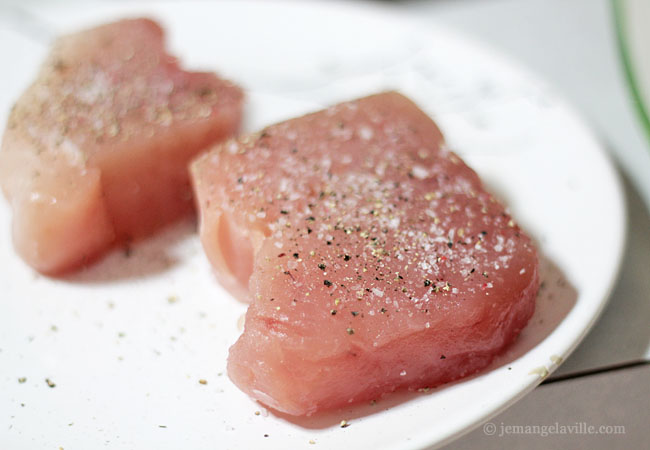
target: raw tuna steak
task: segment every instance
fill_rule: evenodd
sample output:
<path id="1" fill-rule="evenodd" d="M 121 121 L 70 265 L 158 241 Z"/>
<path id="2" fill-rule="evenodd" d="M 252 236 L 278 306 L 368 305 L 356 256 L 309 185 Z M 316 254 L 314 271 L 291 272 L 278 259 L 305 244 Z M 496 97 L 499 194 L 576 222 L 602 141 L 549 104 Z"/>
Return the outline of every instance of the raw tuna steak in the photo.
<path id="1" fill-rule="evenodd" d="M 268 127 L 263 132 L 219 145 L 192 164 L 191 169 L 201 215 L 200 230 L 204 247 L 220 278 L 240 297 L 252 300 L 246 316 L 244 333 L 229 351 L 228 372 L 234 383 L 254 398 L 275 409 L 293 415 L 306 415 L 359 401 L 375 399 L 396 389 L 434 386 L 478 371 L 515 338 L 533 313 L 538 281 L 536 249 L 497 200 L 484 190 L 478 176 L 445 146 L 437 126 L 408 99 L 396 93 L 385 93 L 338 105 L 320 112 Z"/>
<path id="2" fill-rule="evenodd" d="M 164 52 L 162 28 L 150 20 L 138 19 L 118 22 L 61 38 L 56 41 L 36 80 L 18 100 L 9 118 L 0 153 L 0 183 L 13 208 L 13 234 L 16 250 L 31 266 L 44 273 L 57 273 L 85 262 L 113 243 L 140 237 L 192 210 L 192 202 L 187 163 L 199 150 L 236 132 L 241 116 L 242 92 L 238 87 L 209 73 L 182 72 L 174 58 Z"/>

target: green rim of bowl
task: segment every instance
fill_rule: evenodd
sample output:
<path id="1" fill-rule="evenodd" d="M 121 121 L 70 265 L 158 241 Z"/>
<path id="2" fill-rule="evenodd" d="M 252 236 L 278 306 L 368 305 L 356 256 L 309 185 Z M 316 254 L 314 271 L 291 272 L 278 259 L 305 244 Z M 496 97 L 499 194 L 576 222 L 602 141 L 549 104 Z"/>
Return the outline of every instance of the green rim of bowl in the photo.
<path id="1" fill-rule="evenodd" d="M 640 92 L 638 81 L 634 70 L 634 66 L 631 59 L 626 32 L 626 22 L 624 12 L 625 4 L 625 0 L 612 0 L 613 13 L 615 24 L 619 52 L 623 63 L 624 72 L 634 101 L 635 106 L 647 137 L 650 141 L 650 115 L 644 104 L 643 98 Z"/>

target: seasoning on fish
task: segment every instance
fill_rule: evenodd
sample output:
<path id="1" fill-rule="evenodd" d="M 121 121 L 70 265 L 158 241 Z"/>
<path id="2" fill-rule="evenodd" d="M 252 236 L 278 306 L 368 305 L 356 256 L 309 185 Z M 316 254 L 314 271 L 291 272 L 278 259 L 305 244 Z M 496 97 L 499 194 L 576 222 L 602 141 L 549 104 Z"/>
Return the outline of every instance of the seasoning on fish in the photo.
<path id="1" fill-rule="evenodd" d="M 436 124 L 411 101 L 398 93 L 388 92 L 340 104 L 316 113 L 267 127 L 261 132 L 218 145 L 192 163 L 191 172 L 200 214 L 200 233 L 204 248 L 220 279 L 238 298 L 251 301 L 242 335 L 229 351 L 228 373 L 235 385 L 268 407 L 293 415 L 309 415 L 318 411 L 376 399 L 396 389 L 425 389 L 472 374 L 484 367 L 516 337 L 532 315 L 539 283 L 537 252 L 529 237 L 516 225 L 502 204 L 486 191 L 475 172 L 446 147 Z"/>
<path id="2" fill-rule="evenodd" d="M 165 52 L 162 28 L 150 19 L 135 19 L 121 21 L 62 37 L 55 41 L 50 53 L 32 85 L 19 98 L 9 117 L 0 152 L 0 184 L 13 209 L 13 235 L 15 248 L 26 262 L 43 273 L 57 274 L 87 262 L 115 243 L 125 243 L 148 234 L 193 210 L 187 162 L 207 146 L 232 135 L 237 129 L 241 120 L 242 90 L 210 73 L 188 72 L 181 70 L 176 59 Z"/>

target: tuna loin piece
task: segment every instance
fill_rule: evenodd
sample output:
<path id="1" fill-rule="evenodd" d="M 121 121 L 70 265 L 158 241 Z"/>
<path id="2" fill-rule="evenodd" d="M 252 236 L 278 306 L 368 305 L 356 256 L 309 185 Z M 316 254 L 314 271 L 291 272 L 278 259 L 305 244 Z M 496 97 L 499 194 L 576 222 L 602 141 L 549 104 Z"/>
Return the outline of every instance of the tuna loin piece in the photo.
<path id="1" fill-rule="evenodd" d="M 35 81 L 19 99 L 9 118 L 0 153 L 0 183 L 13 209 L 13 234 L 16 250 L 29 264 L 44 273 L 57 273 L 75 267 L 93 257 L 113 243 L 143 236 L 191 211 L 193 206 L 187 164 L 200 150 L 234 133 L 240 124 L 242 96 L 240 88 L 209 73 L 182 72 L 174 58 L 164 52 L 162 28 L 150 20 L 136 19 L 113 23 L 58 39 Z"/>
<path id="2" fill-rule="evenodd" d="M 434 386 L 476 372 L 516 338 L 533 313 L 538 281 L 536 249 L 497 200 L 484 190 L 478 176 L 445 146 L 437 126 L 408 99 L 397 93 L 385 93 L 338 105 L 329 109 L 268 127 L 263 132 L 219 145 L 192 164 L 191 171 L 201 215 L 200 230 L 204 247 L 221 280 L 239 297 L 251 299 L 243 334 L 230 350 L 227 372 L 236 385 L 254 398 L 271 407 L 293 415 L 306 415 L 359 401 L 375 399 L 395 389 Z"/>

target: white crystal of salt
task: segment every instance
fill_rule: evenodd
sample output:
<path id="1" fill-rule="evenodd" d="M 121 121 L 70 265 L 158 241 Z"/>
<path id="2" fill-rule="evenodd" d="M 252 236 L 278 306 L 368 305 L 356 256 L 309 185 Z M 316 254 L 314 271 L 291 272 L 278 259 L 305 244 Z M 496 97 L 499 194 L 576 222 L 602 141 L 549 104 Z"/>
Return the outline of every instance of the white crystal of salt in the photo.
<path id="1" fill-rule="evenodd" d="M 420 179 L 424 179 L 428 177 L 429 176 L 429 172 L 424 167 L 417 165 L 413 167 L 412 171 L 415 178 Z"/>
<path id="2" fill-rule="evenodd" d="M 230 154 L 236 154 L 238 150 L 238 144 L 234 141 L 232 141 L 228 144 L 227 149 Z"/>
<path id="3" fill-rule="evenodd" d="M 369 140 L 373 137 L 374 133 L 372 129 L 370 127 L 366 126 L 362 126 L 359 130 L 359 136 L 364 140 Z"/>

